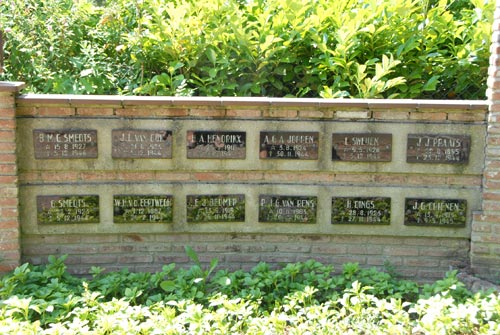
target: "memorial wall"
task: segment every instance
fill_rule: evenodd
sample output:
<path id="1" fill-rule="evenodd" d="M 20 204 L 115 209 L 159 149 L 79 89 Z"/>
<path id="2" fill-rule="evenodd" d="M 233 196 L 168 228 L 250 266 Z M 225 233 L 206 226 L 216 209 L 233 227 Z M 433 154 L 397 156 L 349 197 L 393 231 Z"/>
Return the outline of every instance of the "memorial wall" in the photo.
<path id="1" fill-rule="evenodd" d="M 313 259 L 338 265 L 352 261 L 368 267 L 390 263 L 407 276 L 426 278 L 439 277 L 451 267 L 467 267 L 473 213 L 481 209 L 481 187 L 486 137 L 487 103 L 475 101 L 440 102 L 412 101 L 232 98 L 155 98 L 23 95 L 16 99 L 16 134 L 22 254 L 23 260 L 38 263 L 45 262 L 48 255 L 68 254 L 68 266 L 74 273 L 85 273 L 93 264 L 113 269 L 125 266 L 133 270 L 154 270 L 169 262 L 187 263 L 182 247 L 191 245 L 205 262 L 214 257 L 230 268 L 250 267 L 261 261 L 275 264 Z"/>

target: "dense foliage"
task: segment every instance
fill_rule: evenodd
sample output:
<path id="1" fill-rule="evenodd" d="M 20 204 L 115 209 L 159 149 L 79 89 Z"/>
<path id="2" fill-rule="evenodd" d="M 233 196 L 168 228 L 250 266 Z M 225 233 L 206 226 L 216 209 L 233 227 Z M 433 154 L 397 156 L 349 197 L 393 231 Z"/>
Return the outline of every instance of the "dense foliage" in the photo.
<path id="1" fill-rule="evenodd" d="M 362 0 L 186 0 L 118 0 L 114 1 L 66 0 L 2 0 L 0 4 L 0 30 L 4 29 L 5 45 L 4 75 L 0 75 L 0 80 L 26 81 L 31 92 L 53 93 L 230 96 L 363 97 L 484 99 L 485 94 L 494 0 Z"/>
<path id="2" fill-rule="evenodd" d="M 498 293 L 484 292 L 474 295 L 457 279 L 454 272 L 448 273 L 447 277 L 432 284 L 419 285 L 411 281 L 399 279 L 391 272 L 381 272 L 374 269 L 362 269 L 355 263 L 345 264 L 340 274 L 333 274 L 333 268 L 314 261 L 290 264 L 280 269 L 272 269 L 263 262 L 248 272 L 216 270 L 217 260 L 204 267 L 190 247 L 186 251 L 195 264 L 190 268 L 176 268 L 175 264 L 165 265 L 162 271 L 155 273 L 133 273 L 126 271 L 106 273 L 100 268 L 92 268 L 93 277 L 88 279 L 77 278 L 67 273 L 63 258 L 50 257 L 47 266 L 22 265 L 0 280 L 0 329 L 7 334 L 417 334 L 498 334 L 500 330 L 500 297 Z"/>

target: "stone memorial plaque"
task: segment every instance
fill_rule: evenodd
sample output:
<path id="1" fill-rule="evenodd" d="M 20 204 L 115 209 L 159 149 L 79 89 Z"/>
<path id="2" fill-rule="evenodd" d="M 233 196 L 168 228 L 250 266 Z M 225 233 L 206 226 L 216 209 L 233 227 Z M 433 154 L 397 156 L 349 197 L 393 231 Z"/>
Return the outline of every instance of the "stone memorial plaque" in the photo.
<path id="1" fill-rule="evenodd" d="M 98 158 L 97 139 L 97 130 L 76 130 L 72 129 L 54 130 L 49 130 L 33 129 L 34 154 L 36 159 L 68 159 L 91 158 Z"/>
<path id="2" fill-rule="evenodd" d="M 245 159 L 246 155 L 246 132 L 224 131 L 187 131 L 187 158 L 204 159 Z"/>
<path id="3" fill-rule="evenodd" d="M 390 162 L 392 159 L 392 134 L 355 133 L 335 133 L 332 137 L 332 160 L 337 161 L 368 162 Z"/>
<path id="4" fill-rule="evenodd" d="M 316 223 L 317 201 L 317 196 L 292 196 L 270 195 L 261 195 L 259 198 L 259 221 L 273 223 L 271 222 L 290 223 Z"/>
<path id="5" fill-rule="evenodd" d="M 112 132 L 112 158 L 144 158 L 159 159 L 172 158 L 172 132 L 165 130 L 137 129 L 114 129 Z"/>
<path id="6" fill-rule="evenodd" d="M 318 159 L 319 136 L 319 132 L 297 132 L 281 131 L 271 132 L 265 131 L 260 133 L 260 153 L 259 155 L 261 159 L 285 159 L 308 160 L 314 160 Z"/>
<path id="7" fill-rule="evenodd" d="M 451 135 L 417 134 L 408 134 L 407 147 L 407 163 L 434 163 L 457 164 L 468 164 L 471 141 L 470 135 Z"/>
<path id="8" fill-rule="evenodd" d="M 193 223 L 208 222 L 245 222 L 245 196 L 242 194 L 225 194 L 223 195 L 187 195 L 186 199 L 187 203 L 187 222 Z"/>
<path id="9" fill-rule="evenodd" d="M 37 218 L 39 224 L 72 224 L 95 223 L 99 223 L 99 195 L 48 195 L 46 196 L 37 196 Z"/>
<path id="10" fill-rule="evenodd" d="M 332 215 L 331 220 L 332 224 L 358 224 L 389 225 L 391 221 L 391 198 L 385 197 L 334 197 L 332 200 Z"/>
<path id="11" fill-rule="evenodd" d="M 466 223 L 467 200 L 457 199 L 430 199 L 408 198 L 405 201 L 405 225 L 418 226 L 460 227 L 465 227 Z"/>
<path id="12" fill-rule="evenodd" d="M 114 223 L 171 223 L 173 220 L 173 197 L 170 195 L 116 195 L 113 197 L 114 219 Z"/>

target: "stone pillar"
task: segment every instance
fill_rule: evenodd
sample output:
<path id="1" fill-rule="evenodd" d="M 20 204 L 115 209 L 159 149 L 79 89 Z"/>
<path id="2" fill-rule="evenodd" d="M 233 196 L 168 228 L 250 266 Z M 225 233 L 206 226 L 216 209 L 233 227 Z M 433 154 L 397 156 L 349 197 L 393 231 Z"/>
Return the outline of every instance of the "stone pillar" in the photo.
<path id="1" fill-rule="evenodd" d="M 0 82 L 0 273 L 4 273 L 13 269 L 20 264 L 21 257 L 20 234 L 20 226 L 18 210 L 18 174 L 16 154 L 16 109 L 15 99 L 20 90 L 24 87 L 24 83 L 6 82 Z"/>
<path id="2" fill-rule="evenodd" d="M 487 95 L 489 103 L 489 111 L 487 137 L 485 153 L 485 166 L 483 176 L 482 211 L 474 214 L 471 239 L 471 268 L 475 274 L 486 279 L 497 281 L 500 277 L 500 0 L 497 0 L 493 28 Z"/>

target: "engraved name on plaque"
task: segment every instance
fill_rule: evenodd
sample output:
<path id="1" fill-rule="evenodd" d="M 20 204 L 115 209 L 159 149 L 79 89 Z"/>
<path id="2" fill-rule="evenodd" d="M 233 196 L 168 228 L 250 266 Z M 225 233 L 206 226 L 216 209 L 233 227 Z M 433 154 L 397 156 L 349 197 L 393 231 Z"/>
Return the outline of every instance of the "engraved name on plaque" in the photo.
<path id="1" fill-rule="evenodd" d="M 405 201 L 405 225 L 418 226 L 460 227 L 465 227 L 466 223 L 467 200 L 461 199 L 431 199 L 407 198 Z"/>
<path id="2" fill-rule="evenodd" d="M 245 222 L 245 196 L 242 194 L 223 194 L 221 195 L 187 195 L 186 199 L 187 211 L 187 222 L 193 223 L 212 222 Z"/>
<path id="3" fill-rule="evenodd" d="M 449 135 L 417 134 L 409 134 L 407 141 L 407 163 L 433 163 L 456 164 L 468 164 L 471 141 L 470 135 Z"/>
<path id="4" fill-rule="evenodd" d="M 272 132 L 267 131 L 263 132 L 260 132 L 260 153 L 259 155 L 261 159 L 285 159 L 308 160 L 314 160 L 318 159 L 319 136 L 319 132 L 294 132 L 280 131 Z"/>
<path id="5" fill-rule="evenodd" d="M 206 159 L 245 159 L 246 155 L 246 132 L 222 131 L 187 131 L 187 158 Z"/>
<path id="6" fill-rule="evenodd" d="M 72 129 L 54 130 L 49 130 L 33 129 L 34 154 L 36 159 L 68 159 L 91 158 L 98 158 L 97 141 L 97 130 L 76 130 Z"/>
<path id="7" fill-rule="evenodd" d="M 389 225 L 391 220 L 391 199 L 386 197 L 334 197 L 332 200 L 332 211 L 331 224 L 364 224 L 385 225 Z"/>
<path id="8" fill-rule="evenodd" d="M 114 223 L 171 223 L 173 220 L 173 197 L 170 195 L 116 195 L 113 197 L 114 219 Z"/>
<path id="9" fill-rule="evenodd" d="M 392 134 L 355 133 L 335 133 L 332 137 L 332 160 L 337 161 L 370 162 L 388 162 L 392 160 Z"/>
<path id="10" fill-rule="evenodd" d="M 39 224 L 72 224 L 95 223 L 99 223 L 99 195 L 49 195 L 37 196 L 37 219 Z"/>
<path id="11" fill-rule="evenodd" d="M 144 158 L 159 159 L 172 158 L 172 132 L 165 130 L 135 129 L 114 129 L 112 132 L 112 158 Z"/>
<path id="12" fill-rule="evenodd" d="M 271 195 L 259 195 L 259 222 L 278 223 L 316 223 L 317 201 L 317 196 L 293 196 Z"/>

